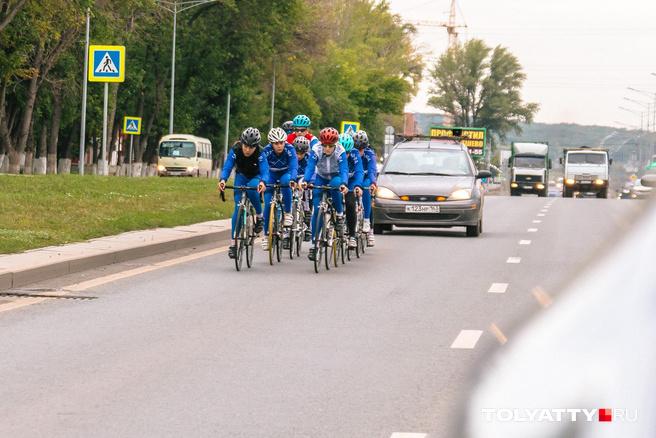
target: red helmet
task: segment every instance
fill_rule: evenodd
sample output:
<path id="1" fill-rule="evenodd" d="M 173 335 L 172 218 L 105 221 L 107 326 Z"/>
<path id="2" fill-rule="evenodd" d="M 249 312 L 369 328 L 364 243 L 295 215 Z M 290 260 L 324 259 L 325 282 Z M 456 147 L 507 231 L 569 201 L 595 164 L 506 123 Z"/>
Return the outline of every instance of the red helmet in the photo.
<path id="1" fill-rule="evenodd" d="M 329 127 L 323 128 L 320 132 L 319 139 L 322 144 L 326 144 L 331 145 L 337 143 L 339 139 L 339 133 L 336 128 Z"/>

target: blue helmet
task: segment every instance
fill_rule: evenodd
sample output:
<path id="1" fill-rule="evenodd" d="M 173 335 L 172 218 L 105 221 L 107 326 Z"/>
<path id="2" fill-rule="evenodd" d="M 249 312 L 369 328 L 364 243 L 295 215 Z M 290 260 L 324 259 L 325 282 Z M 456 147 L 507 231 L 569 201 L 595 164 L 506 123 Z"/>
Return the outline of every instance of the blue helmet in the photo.
<path id="1" fill-rule="evenodd" d="M 340 143 L 344 148 L 347 153 L 351 151 L 353 149 L 354 145 L 353 137 L 349 134 L 341 134 L 339 137 L 339 141 Z"/>
<path id="2" fill-rule="evenodd" d="M 295 116 L 292 122 L 294 128 L 309 128 L 311 124 L 311 121 L 309 117 L 305 115 L 301 114 L 296 116 Z"/>

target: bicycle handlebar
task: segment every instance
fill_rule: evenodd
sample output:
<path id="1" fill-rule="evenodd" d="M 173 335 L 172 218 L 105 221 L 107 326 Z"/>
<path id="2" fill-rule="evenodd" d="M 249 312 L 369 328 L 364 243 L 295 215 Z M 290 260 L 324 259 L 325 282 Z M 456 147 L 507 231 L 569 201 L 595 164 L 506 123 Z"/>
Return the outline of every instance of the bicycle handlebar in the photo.
<path id="1" fill-rule="evenodd" d="M 230 186 L 226 185 L 223 189 L 229 189 L 245 191 L 246 190 L 257 190 L 258 188 L 259 187 L 243 186 Z M 224 202 L 226 201 L 225 196 L 225 190 L 221 190 L 220 193 L 221 200 Z"/>

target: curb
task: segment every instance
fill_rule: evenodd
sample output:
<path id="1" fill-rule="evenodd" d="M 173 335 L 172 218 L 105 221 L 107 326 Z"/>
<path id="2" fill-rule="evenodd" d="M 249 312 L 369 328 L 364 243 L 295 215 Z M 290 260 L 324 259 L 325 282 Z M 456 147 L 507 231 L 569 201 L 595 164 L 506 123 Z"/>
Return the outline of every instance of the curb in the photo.
<path id="1" fill-rule="evenodd" d="M 95 254 L 26 269 L 0 273 L 0 291 L 24 286 L 34 283 L 55 278 L 74 273 L 127 261 L 192 247 L 204 244 L 226 241 L 230 239 L 231 233 L 230 229 L 186 237 L 129 248 L 119 249 L 101 254 Z"/>

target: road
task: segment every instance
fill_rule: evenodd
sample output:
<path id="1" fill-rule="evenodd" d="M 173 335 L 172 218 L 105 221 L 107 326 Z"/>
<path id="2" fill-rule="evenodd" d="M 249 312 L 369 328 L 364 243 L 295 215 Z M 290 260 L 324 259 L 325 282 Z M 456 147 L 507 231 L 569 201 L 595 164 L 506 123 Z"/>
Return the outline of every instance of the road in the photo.
<path id="1" fill-rule="evenodd" d="M 58 287 L 109 274 L 117 275 L 77 289 L 75 295 L 94 299 L 52 299 L 4 313 L 0 307 L 0 377 L 0 436 L 25 437 L 182 437 L 456 437 L 450 430 L 476 373 L 529 316 L 545 310 L 558 296 L 562 286 L 626 229 L 642 203 L 618 200 L 487 197 L 483 236 L 467 239 L 461 230 L 402 230 L 378 237 L 377 246 L 359 261 L 316 275 L 306 257 L 270 268 L 258 247 L 254 269 L 238 273 L 224 251 L 211 251 L 207 257 L 173 260 L 164 267 L 150 269 L 149 260 L 44 283 L 40 287 Z"/>

